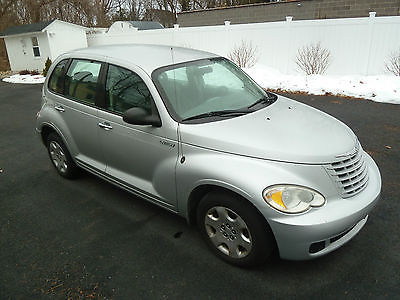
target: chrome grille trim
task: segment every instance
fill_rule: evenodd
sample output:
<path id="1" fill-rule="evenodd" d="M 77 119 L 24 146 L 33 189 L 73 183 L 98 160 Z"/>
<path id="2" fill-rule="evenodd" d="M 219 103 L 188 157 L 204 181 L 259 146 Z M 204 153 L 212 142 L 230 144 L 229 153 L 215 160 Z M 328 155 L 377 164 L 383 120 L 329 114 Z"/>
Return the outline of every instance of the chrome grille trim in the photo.
<path id="1" fill-rule="evenodd" d="M 349 182 L 354 181 L 358 176 L 365 177 L 360 175 L 364 175 L 362 174 L 366 172 L 366 164 L 364 161 L 359 168 L 354 170 L 342 175 L 338 175 L 338 180 L 337 178 L 338 183 L 340 181 L 345 184 L 345 183 L 349 181 Z"/>
<path id="2" fill-rule="evenodd" d="M 364 161 L 360 159 L 360 160 L 353 164 L 349 164 L 345 166 L 343 166 L 336 168 L 331 168 L 334 169 L 337 175 L 341 175 L 346 174 L 355 170 L 359 169 L 359 168 L 364 162 Z"/>
<path id="3" fill-rule="evenodd" d="M 357 152 L 342 159 L 325 166 L 326 171 L 331 177 L 335 183 L 339 191 L 340 195 L 344 198 L 348 198 L 353 196 L 357 194 L 363 190 L 367 186 L 369 178 L 368 174 L 368 170 L 363 151 L 360 146 Z"/>

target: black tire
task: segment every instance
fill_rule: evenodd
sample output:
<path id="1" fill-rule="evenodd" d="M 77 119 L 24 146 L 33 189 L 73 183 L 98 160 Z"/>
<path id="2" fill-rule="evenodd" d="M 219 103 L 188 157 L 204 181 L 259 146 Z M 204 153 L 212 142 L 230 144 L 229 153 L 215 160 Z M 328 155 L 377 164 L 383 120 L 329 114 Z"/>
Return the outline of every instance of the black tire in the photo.
<path id="1" fill-rule="evenodd" d="M 57 171 L 62 177 L 70 179 L 76 178 L 78 172 L 78 168 L 72 158 L 67 148 L 62 140 L 58 134 L 54 133 L 50 133 L 47 138 L 46 144 L 50 160 Z"/>
<path id="2" fill-rule="evenodd" d="M 264 264 L 271 255 L 275 247 L 275 240 L 271 230 L 268 224 L 262 215 L 257 211 L 255 207 L 246 200 L 237 195 L 223 191 L 212 191 L 206 195 L 199 204 L 197 211 L 197 224 L 202 236 L 208 245 L 216 255 L 225 261 L 231 264 L 242 267 L 250 267 Z M 243 229 L 241 219 L 247 227 L 247 229 Z M 226 212 L 227 219 L 223 218 Z M 223 221 L 221 226 L 218 220 Z M 242 219 L 234 218 L 235 215 Z M 211 235 L 214 239 L 212 241 Z"/>

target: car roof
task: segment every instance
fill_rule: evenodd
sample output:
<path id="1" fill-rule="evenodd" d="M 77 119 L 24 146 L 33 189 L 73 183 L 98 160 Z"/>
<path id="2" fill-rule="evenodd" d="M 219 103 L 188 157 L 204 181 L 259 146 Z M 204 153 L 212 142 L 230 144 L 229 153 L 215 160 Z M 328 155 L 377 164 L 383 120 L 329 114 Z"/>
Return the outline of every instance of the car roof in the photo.
<path id="1" fill-rule="evenodd" d="M 122 44 L 120 45 L 114 45 L 96 46 L 72 51 L 66 54 L 68 57 L 83 56 L 90 58 L 91 56 L 96 57 L 112 58 L 114 60 L 120 60 L 134 64 L 140 67 L 150 75 L 156 69 L 165 66 L 196 60 L 220 56 L 209 52 L 187 48 L 163 45 L 133 44 Z"/>

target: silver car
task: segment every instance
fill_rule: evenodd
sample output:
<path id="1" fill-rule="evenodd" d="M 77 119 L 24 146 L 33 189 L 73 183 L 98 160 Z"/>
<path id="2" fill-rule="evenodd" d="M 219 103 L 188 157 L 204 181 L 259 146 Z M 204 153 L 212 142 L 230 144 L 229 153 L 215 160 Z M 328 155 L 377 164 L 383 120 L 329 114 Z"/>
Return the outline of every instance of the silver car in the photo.
<path id="1" fill-rule="evenodd" d="M 132 193 L 186 218 L 190 224 L 196 223 L 206 242 L 217 256 L 235 265 L 248 266 L 264 263 L 275 248 L 283 259 L 302 260 L 314 258 L 326 254 L 343 245 L 357 234 L 366 223 L 369 213 L 378 201 L 381 188 L 381 178 L 377 165 L 363 149 L 351 129 L 333 117 L 306 105 L 265 91 L 231 61 L 215 54 L 189 49 L 165 46 L 145 45 L 111 45 L 74 51 L 60 56 L 51 67 L 43 88 L 41 109 L 37 116 L 37 131 L 48 150 L 51 161 L 60 175 L 67 178 L 75 177 L 80 167 Z"/>

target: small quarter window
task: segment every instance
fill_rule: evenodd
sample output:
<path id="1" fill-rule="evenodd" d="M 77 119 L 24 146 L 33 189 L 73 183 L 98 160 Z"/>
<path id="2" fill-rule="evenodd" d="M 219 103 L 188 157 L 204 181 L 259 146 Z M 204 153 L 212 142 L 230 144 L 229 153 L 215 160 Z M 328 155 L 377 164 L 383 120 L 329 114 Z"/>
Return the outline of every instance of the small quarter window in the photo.
<path id="1" fill-rule="evenodd" d="M 40 50 L 37 37 L 33 37 L 31 38 L 33 49 L 33 50 L 34 57 L 38 57 L 42 56 L 40 54 Z"/>
<path id="2" fill-rule="evenodd" d="M 63 94 L 64 90 L 64 78 L 63 76 L 68 60 L 64 60 L 57 64 L 57 65 L 54 69 L 50 77 L 48 86 L 50 90 L 56 93 Z"/>
<path id="3" fill-rule="evenodd" d="M 138 75 L 133 72 L 123 68 L 111 65 L 110 64 L 108 71 L 106 85 L 106 109 L 118 113 L 123 113 L 130 108 L 137 107 L 144 109 L 150 115 L 152 111 L 151 106 L 152 101 L 152 97 L 145 83 Z"/>
<path id="4" fill-rule="evenodd" d="M 95 98 L 97 89 L 97 85 L 101 66 L 101 62 L 96 62 L 85 60 L 73 60 L 71 64 L 65 77 L 65 95 L 88 104 L 95 104 Z"/>

